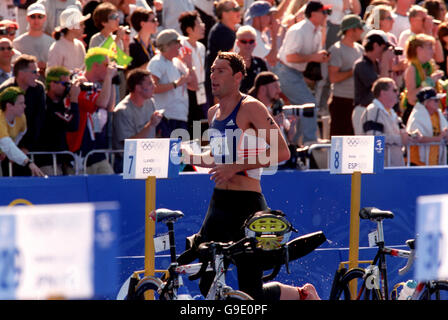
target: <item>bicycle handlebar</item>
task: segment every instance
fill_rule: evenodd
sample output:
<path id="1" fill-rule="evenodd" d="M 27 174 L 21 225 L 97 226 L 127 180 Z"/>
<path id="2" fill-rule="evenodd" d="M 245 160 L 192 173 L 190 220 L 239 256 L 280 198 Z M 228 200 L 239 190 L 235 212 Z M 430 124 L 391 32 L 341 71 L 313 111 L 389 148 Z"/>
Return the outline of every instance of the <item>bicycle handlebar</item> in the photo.
<path id="1" fill-rule="evenodd" d="M 410 251 L 410 252 L 406 265 L 398 270 L 399 275 L 403 275 L 407 273 L 412 266 L 415 259 L 415 240 L 411 239 L 413 240 L 407 240 L 406 243 L 411 250 Z"/>

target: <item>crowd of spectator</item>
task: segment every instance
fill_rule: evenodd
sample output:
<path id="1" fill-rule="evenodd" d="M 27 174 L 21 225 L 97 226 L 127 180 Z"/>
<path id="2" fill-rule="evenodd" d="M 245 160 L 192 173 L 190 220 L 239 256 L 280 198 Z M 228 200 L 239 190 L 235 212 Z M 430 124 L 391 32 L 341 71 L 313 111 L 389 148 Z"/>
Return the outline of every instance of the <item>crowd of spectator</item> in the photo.
<path id="1" fill-rule="evenodd" d="M 385 135 L 387 165 L 402 166 L 408 161 L 413 165 L 447 164 L 445 140 L 448 136 L 445 95 L 447 89 L 448 17 L 444 0 L 194 0 L 7 0 L 0 8 L 0 162 L 3 175 L 60 175 L 76 173 L 76 161 L 66 154 L 58 154 L 55 169 L 52 157 L 44 152 L 72 152 L 79 161 L 93 150 L 121 150 L 126 138 L 167 138 L 175 129 L 185 129 L 193 136 L 195 122 L 206 123 L 208 110 L 216 101 L 212 94 L 210 76 L 212 65 L 219 51 L 236 51 L 243 57 L 247 69 L 239 91 L 257 97 L 274 116 L 292 150 L 315 143 L 329 141 L 333 135 Z M 122 169 L 122 158 L 118 152 L 113 165 L 102 152 L 88 158 L 87 174 L 119 173 Z M 330 117 L 329 136 L 325 135 L 318 122 L 321 117 Z M 307 112 L 291 112 L 287 105 L 306 105 Z M 132 60 L 123 64 L 118 61 L 119 52 Z M 34 161 L 26 155 L 35 152 Z M 288 169 L 296 164 L 290 161 Z"/>

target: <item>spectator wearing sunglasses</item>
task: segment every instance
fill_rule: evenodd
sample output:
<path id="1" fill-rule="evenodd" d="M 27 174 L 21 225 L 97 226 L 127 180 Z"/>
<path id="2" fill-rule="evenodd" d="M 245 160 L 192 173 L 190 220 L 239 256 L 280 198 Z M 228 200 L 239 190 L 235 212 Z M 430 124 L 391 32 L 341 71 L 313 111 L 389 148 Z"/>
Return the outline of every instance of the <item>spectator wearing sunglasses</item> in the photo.
<path id="1" fill-rule="evenodd" d="M 38 67 L 42 73 L 43 77 L 46 68 L 46 64 L 48 60 L 48 55 L 49 49 L 54 42 L 54 39 L 48 35 L 44 33 L 44 27 L 46 19 L 46 14 L 45 7 L 39 3 L 35 3 L 28 7 L 26 20 L 27 20 L 29 26 L 28 31 L 21 35 L 13 41 L 13 46 L 22 53 L 32 55 L 36 57 L 38 61 Z"/>
<path id="2" fill-rule="evenodd" d="M 117 8 L 113 4 L 108 2 L 104 2 L 97 6 L 93 13 L 93 20 L 96 27 L 100 31 L 92 36 L 89 43 L 89 48 L 96 47 L 101 47 L 106 40 L 111 34 L 114 39 L 117 45 L 127 53 L 129 52 L 129 37 L 126 33 L 129 28 L 119 25 L 119 16 Z"/>
<path id="3" fill-rule="evenodd" d="M 43 142 L 45 151 L 68 151 L 68 147 L 66 139 L 66 132 L 73 132 L 78 129 L 79 121 L 78 97 L 80 93 L 80 88 L 79 86 L 81 79 L 77 79 L 73 84 L 70 81 L 70 71 L 64 67 L 52 67 L 47 70 L 46 77 L 46 113 L 45 124 L 43 130 Z M 52 156 L 42 156 L 40 169 L 48 176 L 67 174 L 72 157 L 65 155 L 58 155 L 57 160 L 56 173 L 53 167 L 53 161 Z"/>
<path id="4" fill-rule="evenodd" d="M 45 119 L 45 91 L 43 83 L 38 80 L 39 74 L 37 64 L 37 60 L 34 56 L 23 54 L 13 63 L 13 76 L 5 81 L 0 86 L 0 92 L 11 86 L 17 86 L 25 92 L 25 111 L 27 128 L 27 132 L 19 143 L 19 147 L 26 153 L 29 151 L 43 151 L 42 144 L 42 138 L 41 134 Z M 25 176 L 29 175 L 28 168 L 18 165 L 13 164 L 13 172 L 15 176 Z M 40 156 L 35 156 L 36 165 L 39 166 Z"/>
<path id="5" fill-rule="evenodd" d="M 1 84 L 8 79 L 12 77 L 12 63 L 13 49 L 12 44 L 10 40 L 6 38 L 1 38 L 0 41 L 0 84 Z"/>
<path id="6" fill-rule="evenodd" d="M 127 68 L 128 71 L 137 68 L 146 69 L 149 62 L 156 53 L 155 47 L 150 37 L 157 32 L 158 23 L 158 19 L 152 10 L 150 10 L 143 8 L 137 7 L 131 15 L 130 20 L 132 27 L 137 33 L 131 40 L 129 46 L 129 51 L 130 55 L 133 59 Z"/>
<path id="7" fill-rule="evenodd" d="M 18 29 L 18 25 L 16 22 L 9 20 L 1 20 L 0 23 L 0 34 L 2 37 L 6 37 L 12 41 L 15 39 L 15 36 Z"/>
<path id="8" fill-rule="evenodd" d="M 240 89 L 241 92 L 246 93 L 253 87 L 255 78 L 260 72 L 268 70 L 266 62 L 262 58 L 254 56 L 253 54 L 256 44 L 256 32 L 254 28 L 248 25 L 246 25 L 239 28 L 236 34 L 236 45 L 238 49 L 239 54 L 243 57 L 245 63 L 246 69 L 246 75 L 241 82 Z"/>
<path id="9" fill-rule="evenodd" d="M 60 16 L 62 12 L 66 9 L 70 7 L 76 7 L 80 10 L 82 10 L 82 6 L 80 0 L 39 0 L 36 2 L 43 4 L 46 10 L 47 18 L 44 29 L 47 34 L 51 36 L 56 28 L 60 25 Z"/>

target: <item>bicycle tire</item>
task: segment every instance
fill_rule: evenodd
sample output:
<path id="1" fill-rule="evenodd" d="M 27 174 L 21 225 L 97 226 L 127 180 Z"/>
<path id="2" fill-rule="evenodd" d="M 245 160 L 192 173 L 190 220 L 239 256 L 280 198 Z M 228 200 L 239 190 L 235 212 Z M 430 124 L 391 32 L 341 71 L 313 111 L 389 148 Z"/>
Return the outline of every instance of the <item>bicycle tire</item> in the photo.
<path id="1" fill-rule="evenodd" d="M 334 287 L 334 291 L 330 300 L 352 300 L 349 287 L 349 283 L 353 280 L 358 279 L 358 288 L 357 292 L 358 294 L 356 300 L 381 300 L 381 296 L 378 290 L 372 290 L 366 289 L 363 277 L 364 278 L 365 270 L 361 268 L 354 268 L 349 270 L 341 277 L 339 281 Z"/>
<path id="2" fill-rule="evenodd" d="M 440 281 L 436 281 L 433 283 L 433 287 L 425 287 L 424 291 L 422 293 L 419 298 L 419 300 L 441 300 L 440 294 L 443 292 L 443 296 L 442 300 L 448 299 L 448 281 L 444 281 L 442 280 Z M 434 297 L 434 299 L 431 298 Z"/>
<path id="3" fill-rule="evenodd" d="M 162 280 L 156 277 L 152 276 L 147 276 L 143 278 L 137 283 L 137 284 L 135 288 L 135 299 L 138 300 L 144 300 L 145 298 L 145 293 L 149 291 L 153 291 L 155 299 L 158 294 L 158 290 L 162 285 L 163 284 Z"/>
<path id="4" fill-rule="evenodd" d="M 230 291 L 223 293 L 224 299 L 222 300 L 254 300 L 251 296 L 239 290 L 234 290 Z"/>

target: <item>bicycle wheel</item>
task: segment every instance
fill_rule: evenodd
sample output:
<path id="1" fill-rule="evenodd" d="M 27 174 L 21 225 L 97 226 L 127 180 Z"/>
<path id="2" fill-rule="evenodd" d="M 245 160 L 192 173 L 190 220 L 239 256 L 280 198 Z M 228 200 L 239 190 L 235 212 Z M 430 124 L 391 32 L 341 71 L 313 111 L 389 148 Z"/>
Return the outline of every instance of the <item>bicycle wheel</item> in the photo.
<path id="1" fill-rule="evenodd" d="M 162 286 L 163 282 L 158 278 L 153 276 L 146 276 L 140 280 L 136 286 L 135 291 L 135 299 L 138 300 L 144 300 L 145 298 L 145 293 L 147 292 L 151 292 L 151 290 L 154 294 L 154 298 L 155 300 L 159 299 L 158 289 Z"/>
<path id="2" fill-rule="evenodd" d="M 231 290 L 233 291 L 228 291 L 223 293 L 224 299 L 222 300 L 254 300 L 251 296 L 241 291 L 237 290 Z"/>
<path id="3" fill-rule="evenodd" d="M 352 300 L 350 292 L 350 282 L 353 280 L 357 280 L 357 293 L 356 300 L 381 300 L 381 296 L 379 290 L 375 289 L 371 290 L 366 288 L 364 278 L 365 270 L 361 268 L 353 268 L 343 275 L 335 286 L 334 285 L 333 291 L 330 297 L 330 300 Z"/>
<path id="4" fill-rule="evenodd" d="M 431 286 L 426 286 L 419 298 L 421 300 L 448 300 L 448 281 L 434 281 Z"/>

